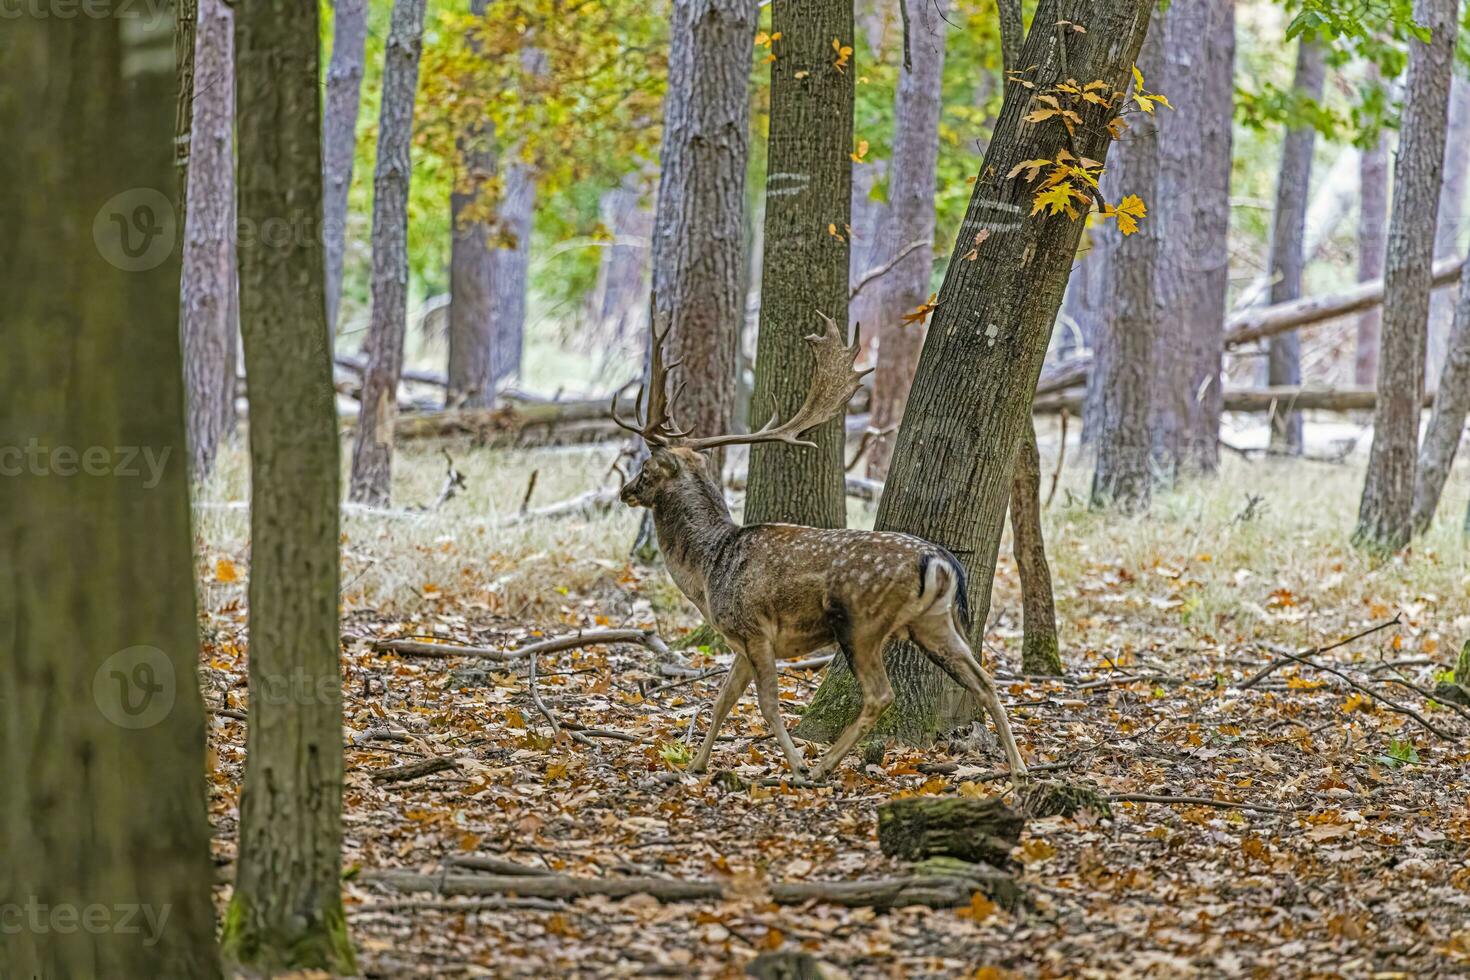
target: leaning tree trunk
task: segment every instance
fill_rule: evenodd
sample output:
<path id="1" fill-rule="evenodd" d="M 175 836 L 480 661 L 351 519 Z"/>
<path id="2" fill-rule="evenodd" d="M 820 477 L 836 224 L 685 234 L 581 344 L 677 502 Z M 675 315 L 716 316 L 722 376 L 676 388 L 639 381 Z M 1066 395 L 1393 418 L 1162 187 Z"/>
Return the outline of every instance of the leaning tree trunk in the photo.
<path id="1" fill-rule="evenodd" d="M 848 322 L 854 83 L 858 68 L 852 59 L 854 23 L 852 0 L 786 0 L 773 6 L 772 33 L 781 35 L 772 45 L 770 119 L 760 322 L 751 423 L 759 425 L 772 416 L 788 419 L 803 402 L 811 357 L 803 338 L 820 328 L 819 312 L 844 325 Z M 846 520 L 843 458 L 844 422 L 839 416 L 806 434 L 818 448 L 766 443 L 751 447 L 745 515 L 746 522 L 784 521 L 820 527 L 842 527 Z"/>
<path id="2" fill-rule="evenodd" d="M 1435 237 L 1435 260 L 1446 259 L 1458 254 L 1461 230 L 1463 226 L 1467 185 L 1470 181 L 1470 82 L 1456 73 L 1452 78 L 1443 172 Z M 1431 294 L 1428 326 L 1426 363 L 1427 377 L 1438 377 L 1446 358 L 1456 303 L 1455 291 L 1443 290 Z"/>
<path id="3" fill-rule="evenodd" d="M 1430 420 L 1418 458 L 1415 477 L 1412 523 L 1414 533 L 1422 533 L 1430 527 L 1461 440 L 1470 403 L 1470 262 L 1461 273 L 1459 294 Z"/>
<path id="4" fill-rule="evenodd" d="M 1106 350 L 1088 383 L 1099 391 L 1095 470 L 1091 490 L 1091 507 L 1099 509 L 1112 507 L 1130 515 L 1148 509 L 1154 480 L 1149 427 L 1149 418 L 1157 326 L 1155 279 L 1159 252 L 1158 221 L 1144 219 L 1132 235 L 1124 236 L 1113 226 L 1104 231 L 1115 275 L 1107 305 Z M 1113 186 L 1142 198 L 1147 206 L 1156 200 L 1160 165 L 1156 114 L 1139 113 L 1132 115 L 1129 128 L 1117 151 Z M 1156 13 L 1139 58 L 1145 77 L 1162 77 L 1166 13 Z"/>
<path id="5" fill-rule="evenodd" d="M 1423 399 L 1426 331 L 1435 230 L 1444 157 L 1450 78 L 1455 44 L 1457 0 L 1415 0 L 1414 19 L 1432 31 L 1429 44 L 1411 38 L 1400 142 L 1394 170 L 1393 206 L 1388 238 L 1381 348 L 1373 438 L 1354 540 L 1358 546 L 1381 553 L 1398 551 L 1410 540 L 1419 426 Z"/>
<path id="6" fill-rule="evenodd" d="M 889 221 L 883 234 L 893 249 L 906 249 L 912 242 L 933 242 L 936 222 L 935 203 L 948 0 L 911 4 L 908 33 L 910 67 L 900 72 L 895 110 L 895 137 L 889 176 Z M 923 342 L 923 324 L 905 322 L 904 317 L 928 300 L 935 252 L 932 244 L 907 252 L 877 285 L 881 288 L 878 357 L 872 392 L 872 426 L 881 431 L 895 428 L 901 420 Z M 887 474 L 895 437 L 891 433 L 873 439 L 868 460 L 868 476 L 881 481 Z"/>
<path id="7" fill-rule="evenodd" d="M 0 977 L 219 977 L 212 902 L 203 704 L 197 682 L 198 645 L 186 459 L 176 237 L 171 201 L 176 191 L 173 21 L 140 16 L 124 30 L 115 18 L 16 14 L 6 19 L 0 72 L 0 130 L 6 134 L 0 173 L 0 290 L 5 302 L 5 355 L 0 362 L 0 667 L 0 911 Z"/>
<path id="8" fill-rule="evenodd" d="M 341 899 L 342 710 L 338 619 L 340 466 L 329 335 L 326 319 L 324 246 L 317 236 L 297 236 L 285 248 L 267 239 L 242 240 L 240 250 L 241 320 L 250 390 L 251 520 L 252 561 L 249 579 L 249 718 L 236 876 L 221 939 L 226 960 L 248 972 L 269 975 L 297 971 L 356 972 Z M 237 8 L 241 222 L 260 226 L 273 216 L 299 211 L 320 216 L 323 206 L 317 5 L 275 0 Z"/>
<path id="9" fill-rule="evenodd" d="M 1306 261 L 1304 235 L 1316 131 L 1309 123 L 1290 128 L 1285 136 L 1277 186 L 1270 251 L 1270 303 L 1275 304 L 1299 298 Z M 1294 331 L 1273 337 L 1269 344 L 1267 380 L 1269 385 L 1301 385 L 1301 346 L 1299 333 Z M 1315 40 L 1304 36 L 1299 39 L 1294 84 L 1296 94 L 1314 100 L 1320 100 L 1325 76 L 1324 48 Z M 1270 420 L 1270 447 L 1273 452 L 1299 456 L 1303 450 L 1303 421 L 1301 412 L 1280 404 L 1272 409 Z"/>
<path id="10" fill-rule="evenodd" d="M 1042 534 L 1040 493 L 1041 475 L 1039 450 L 1033 421 L 1024 431 L 1015 462 L 1009 502 L 1013 541 L 1013 551 L 1022 593 L 1023 621 L 1022 671 L 1027 674 L 1060 675 L 1064 672 L 1059 652 L 1059 645 L 1052 579 Z"/>
<path id="11" fill-rule="evenodd" d="M 365 66 L 365 45 L 367 34 L 367 0 L 335 0 L 333 7 L 333 33 L 331 59 L 327 73 L 323 126 L 323 166 L 325 193 L 323 212 L 323 230 L 326 260 L 326 296 L 329 337 L 335 334 L 343 280 L 346 223 L 356 144 L 356 128 L 361 100 L 361 87 Z"/>
<path id="12" fill-rule="evenodd" d="M 208 476 L 221 443 L 229 438 L 234 428 L 238 317 L 235 253 L 234 57 L 232 8 L 221 0 L 200 0 L 197 20 L 194 97 L 188 174 L 189 204 L 185 228 L 181 284 L 182 326 L 191 472 L 196 482 Z"/>
<path id="13" fill-rule="evenodd" d="M 1063 149 L 1094 160 L 1106 159 L 1110 111 L 1085 103 L 1077 107 L 1083 118 L 1074 141 L 1054 118 L 1031 124 L 1022 118 L 1043 105 L 1035 100 L 1068 78 L 1104 81 L 1110 90 L 1123 90 L 1146 29 L 1153 0 L 1098 4 L 1077 0 L 1041 0 L 1019 63 L 1036 68 L 1026 77 L 1036 88 L 1011 83 L 957 242 L 957 255 L 979 230 L 989 231 L 974 261 L 953 261 L 949 265 L 913 387 L 877 519 L 878 529 L 913 533 L 949 548 L 967 566 L 972 646 L 979 648 L 988 614 L 997 553 L 1007 507 L 1015 454 L 1029 422 L 1031 401 L 1084 222 L 1061 215 L 1030 214 L 1037 185 L 1011 173 L 1021 161 L 1054 157 Z M 897 699 L 876 730 L 917 746 L 976 717 L 976 705 L 910 644 L 896 644 L 885 654 Z M 808 737 L 832 736 L 857 714 L 856 683 L 836 660 L 801 723 Z M 1063 34 L 1054 27 L 1063 20 L 1084 29 Z"/>
<path id="14" fill-rule="evenodd" d="M 1151 209 L 1159 225 L 1158 292 L 1161 300 L 1158 336 L 1171 342 L 1156 346 L 1157 375 L 1153 430 L 1162 475 L 1171 480 L 1184 472 L 1213 472 L 1218 464 L 1218 438 L 1222 393 L 1221 374 L 1228 274 L 1229 193 L 1232 141 L 1234 34 L 1234 0 L 1180 0 L 1169 5 L 1164 50 L 1166 65 L 1163 77 L 1152 82 L 1155 89 L 1166 94 L 1175 108 L 1158 122 L 1160 164 L 1157 205 Z"/>
<path id="15" fill-rule="evenodd" d="M 426 0 L 395 0 L 386 49 L 374 190 L 373 217 L 372 303 L 360 413 L 354 448 L 350 495 L 354 501 L 384 507 L 390 502 L 393 426 L 397 411 L 397 390 L 403 365 L 408 273 L 407 232 L 413 119 Z"/>
<path id="16" fill-rule="evenodd" d="M 486 408 L 493 404 L 495 388 L 492 372 L 494 331 L 495 255 L 492 250 L 491 225 L 480 202 L 487 183 L 497 175 L 494 126 L 482 118 L 467 120 L 456 144 L 456 176 L 450 199 L 451 215 L 450 301 L 449 312 L 446 407 Z M 470 0 L 471 16 L 484 18 L 488 0 Z M 467 42 L 472 50 L 479 48 L 472 37 Z"/>
<path id="17" fill-rule="evenodd" d="M 1388 218 L 1388 135 L 1381 131 L 1372 146 L 1361 153 L 1359 169 L 1360 203 L 1357 235 L 1358 249 L 1358 281 L 1369 281 L 1382 278 L 1386 254 Z M 1381 306 L 1375 305 L 1357 316 L 1354 370 L 1355 384 L 1370 385 L 1376 381 L 1379 359 L 1382 312 Z M 1370 65 L 1370 78 L 1377 78 L 1377 68 Z"/>
<path id="18" fill-rule="evenodd" d="M 669 359 L 679 361 L 678 376 L 683 389 L 677 408 L 679 425 L 706 434 L 734 431 L 737 360 L 743 316 L 744 193 L 748 153 L 749 108 L 748 85 L 758 10 L 753 0 L 675 0 L 653 243 L 652 315 L 654 323 L 669 322 Z"/>

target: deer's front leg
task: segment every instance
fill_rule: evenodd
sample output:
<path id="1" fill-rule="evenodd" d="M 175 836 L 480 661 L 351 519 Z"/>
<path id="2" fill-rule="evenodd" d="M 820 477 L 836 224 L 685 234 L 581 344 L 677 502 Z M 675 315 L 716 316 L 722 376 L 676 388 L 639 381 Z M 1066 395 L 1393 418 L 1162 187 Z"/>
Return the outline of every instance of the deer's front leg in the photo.
<path id="1" fill-rule="evenodd" d="M 823 778 L 843 759 L 852 748 L 874 725 L 893 700 L 893 694 L 882 656 L 883 637 L 875 640 L 844 646 L 861 689 L 863 701 L 858 716 L 840 735 L 820 762 L 812 777 L 814 780 Z"/>
<path id="2" fill-rule="evenodd" d="M 804 779 L 805 771 L 802 758 L 791 739 L 780 713 L 778 675 L 771 646 L 762 639 L 750 643 L 747 650 L 755 676 L 760 709 L 769 727 L 772 731 L 794 775 Z"/>
<path id="3" fill-rule="evenodd" d="M 711 716 L 709 730 L 689 771 L 696 773 L 705 773 L 719 731 L 728 714 L 748 687 L 753 675 L 748 659 L 743 653 L 737 652 L 729 672 L 718 694 Z"/>

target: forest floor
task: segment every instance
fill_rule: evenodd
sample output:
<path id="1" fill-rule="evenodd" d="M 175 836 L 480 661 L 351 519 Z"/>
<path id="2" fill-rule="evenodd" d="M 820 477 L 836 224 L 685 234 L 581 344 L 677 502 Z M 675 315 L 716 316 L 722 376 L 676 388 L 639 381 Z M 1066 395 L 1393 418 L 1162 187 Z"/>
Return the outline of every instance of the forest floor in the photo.
<path id="1" fill-rule="evenodd" d="M 1362 466 L 1225 459 L 1221 477 L 1162 496 L 1143 519 L 1102 518 L 1085 509 L 1086 466 L 1067 464 L 1046 516 L 1067 677 L 1017 678 L 1021 608 L 1005 541 L 984 657 L 1001 683 L 1022 750 L 1031 764 L 1064 764 L 1048 776 L 1093 783 L 1105 793 L 1208 798 L 1221 804 L 1114 802 L 1111 818 L 1092 811 L 1030 822 L 1015 859 L 1033 910 L 1009 914 L 978 898 L 968 908 L 873 910 L 771 904 L 767 882 L 875 877 L 903 870 L 877 848 L 875 807 L 897 795 L 1007 794 L 1008 783 L 980 778 L 1004 763 L 986 737 L 918 750 L 890 747 L 879 765 L 852 756 L 824 787 L 755 786 L 739 791 L 682 772 L 689 730 L 702 734 L 723 659 L 694 650 L 683 663 L 712 671 L 700 680 L 667 675 L 642 646 L 593 647 L 539 657 L 537 691 L 559 720 L 601 730 L 589 746 L 552 732 L 531 698 L 525 664 L 401 657 L 372 650 L 371 639 L 416 637 L 504 649 L 583 628 L 652 627 L 672 643 L 699 623 L 662 572 L 627 559 L 637 518 L 625 509 L 503 526 L 521 510 L 534 471 L 533 507 L 603 485 L 613 447 L 493 452 L 449 445 L 468 488 L 434 510 L 446 464 L 437 446 L 401 447 L 394 499 L 430 510 L 347 514 L 344 520 L 345 834 L 348 918 L 365 976 L 736 976 L 762 950 L 806 950 L 851 977 L 1470 976 L 1470 720 L 1406 687 L 1432 688 L 1470 632 L 1470 565 L 1459 532 L 1470 474 L 1454 474 L 1441 524 L 1402 558 L 1375 564 L 1348 547 Z M 211 717 L 211 806 L 222 882 L 230 878 L 245 741 L 247 531 L 242 453 L 224 463 L 198 512 L 205 642 L 201 673 Z M 379 868 L 441 873 L 453 857 L 483 853 L 579 876 L 653 875 L 726 881 L 731 898 L 663 904 L 648 898 L 509 901 L 391 893 L 369 879 Z M 737 706 L 711 767 L 754 780 L 786 772 L 751 698 Z M 1402 623 L 1316 657 L 1378 693 L 1368 697 L 1335 675 L 1289 663 L 1246 691 L 1239 685 L 1286 652 L 1330 644 L 1402 613 Z M 453 757 L 455 768 L 407 782 L 374 782 L 375 771 L 433 756 Z M 793 721 L 820 679 L 814 671 L 783 671 L 781 700 Z M 871 523 L 872 509 L 854 503 L 853 524 Z M 1437 735 L 1378 696 L 1419 713 Z"/>

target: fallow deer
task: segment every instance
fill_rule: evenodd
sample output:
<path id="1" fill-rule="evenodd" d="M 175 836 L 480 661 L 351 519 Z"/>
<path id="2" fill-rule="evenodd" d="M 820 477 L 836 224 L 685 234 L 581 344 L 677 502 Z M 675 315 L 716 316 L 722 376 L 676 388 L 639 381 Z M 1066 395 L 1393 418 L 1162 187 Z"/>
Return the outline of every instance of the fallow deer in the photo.
<path id="1" fill-rule="evenodd" d="M 654 328 L 648 381 L 639 393 L 632 424 L 619 417 L 614 399 L 612 419 L 644 440 L 649 452 L 637 474 L 622 488 L 621 499 L 631 507 L 651 507 L 658 541 L 674 581 L 734 650 L 735 660 L 714 705 L 709 730 L 690 769 L 704 773 L 723 720 L 754 678 L 761 711 L 795 776 L 803 778 L 802 759 L 783 723 L 778 704 L 777 660 L 796 659 L 835 643 L 848 658 L 863 695 L 859 716 L 843 731 L 810 775 L 823 779 L 875 723 L 894 698 L 882 655 L 887 640 L 909 638 L 937 665 L 980 700 L 993 719 L 1014 778 L 1024 778 L 1026 770 L 993 684 L 964 639 L 969 628 L 964 569 L 954 555 L 939 545 L 902 533 L 817 528 L 776 523 L 741 526 L 732 520 L 719 481 L 702 452 L 722 446 L 771 442 L 815 446 L 799 436 L 843 411 L 866 372 L 853 369 L 859 343 L 848 346 L 836 322 L 822 314 L 825 331 L 806 338 L 815 357 L 810 386 L 801 407 L 784 423 L 771 422 L 751 433 L 692 437 L 673 422 L 672 407 L 682 387 L 670 394 L 662 347 L 668 330 Z"/>

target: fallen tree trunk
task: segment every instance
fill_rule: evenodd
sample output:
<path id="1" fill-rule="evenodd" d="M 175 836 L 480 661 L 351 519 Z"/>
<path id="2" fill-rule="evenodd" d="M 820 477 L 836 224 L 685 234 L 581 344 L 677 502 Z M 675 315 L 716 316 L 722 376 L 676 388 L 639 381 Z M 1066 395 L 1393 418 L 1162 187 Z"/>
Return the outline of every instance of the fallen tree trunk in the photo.
<path id="1" fill-rule="evenodd" d="M 401 415 L 395 420 L 394 435 L 396 441 L 444 438 L 469 437 L 484 445 L 541 445 L 575 443 L 605 440 L 622 432 L 609 416 L 610 399 L 586 399 L 560 402 L 516 402 L 485 409 L 432 411 Z M 633 411 L 634 393 L 625 391 L 618 399 L 618 408 L 625 416 Z M 349 433 L 356 429 L 356 419 L 343 419 L 343 431 Z"/>
<path id="2" fill-rule="evenodd" d="M 878 840 L 884 855 L 915 861 L 938 856 L 1005 867 L 1010 864 L 1010 853 L 1019 843 L 1026 818 L 1005 805 L 999 797 L 972 799 L 961 797 L 911 797 L 888 801 L 878 807 Z"/>
<path id="3" fill-rule="evenodd" d="M 1268 412 L 1275 403 L 1297 410 L 1314 410 L 1344 412 L 1353 411 L 1372 411 L 1376 402 L 1376 390 L 1370 387 L 1314 388 L 1307 387 L 1284 386 L 1225 390 L 1222 410 L 1238 412 Z M 1035 414 L 1080 413 L 1084 397 L 1081 392 L 1071 393 L 1053 393 L 1036 399 L 1032 407 Z M 1432 394 L 1426 394 L 1425 407 L 1432 406 Z"/>
<path id="4" fill-rule="evenodd" d="M 1246 308 L 1233 313 L 1227 321 L 1224 344 L 1227 349 L 1252 341 L 1311 326 L 1369 309 L 1382 303 L 1384 290 L 1382 278 L 1360 283 L 1341 293 L 1303 298 L 1270 306 Z M 1055 393 L 1085 383 L 1093 359 L 1089 353 L 1044 371 L 1037 388 L 1037 396 Z M 1432 287 L 1439 288 L 1451 285 L 1458 279 L 1464 259 L 1452 257 L 1435 262 L 1432 271 Z"/>
<path id="5" fill-rule="evenodd" d="M 402 892 L 423 892 L 444 895 L 512 895 L 531 898 L 573 899 L 598 895 L 615 898 L 646 894 L 661 902 L 719 900 L 733 897 L 738 888 L 734 883 L 715 880 L 684 880 L 651 876 L 588 878 L 559 874 L 450 874 L 432 875 L 393 870 L 368 870 L 359 879 Z M 1005 908 L 1014 908 L 1022 902 L 1022 891 L 1009 875 L 971 865 L 954 874 L 918 874 L 885 878 L 842 881 L 773 882 L 766 883 L 772 901 L 788 906 L 814 901 L 848 907 L 865 907 L 881 910 L 918 905 L 940 908 L 968 906 L 977 890 Z"/>

